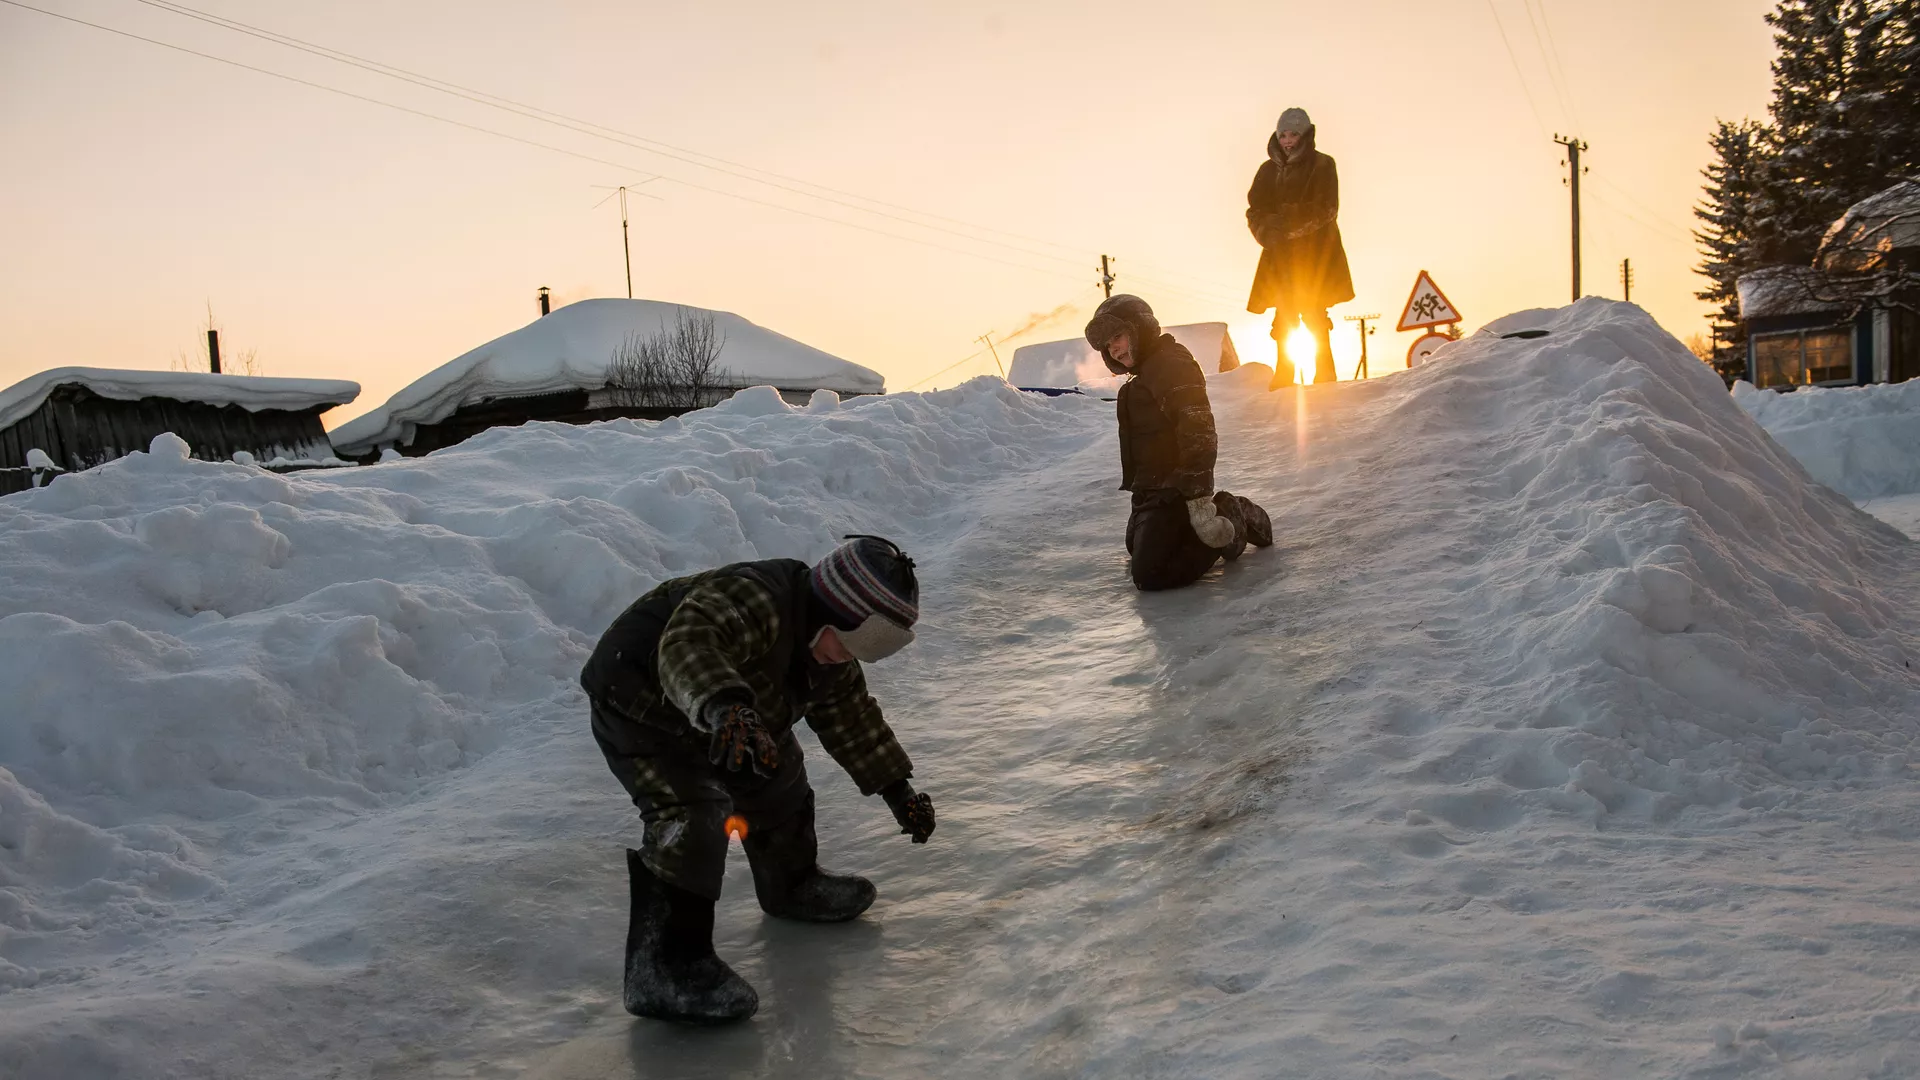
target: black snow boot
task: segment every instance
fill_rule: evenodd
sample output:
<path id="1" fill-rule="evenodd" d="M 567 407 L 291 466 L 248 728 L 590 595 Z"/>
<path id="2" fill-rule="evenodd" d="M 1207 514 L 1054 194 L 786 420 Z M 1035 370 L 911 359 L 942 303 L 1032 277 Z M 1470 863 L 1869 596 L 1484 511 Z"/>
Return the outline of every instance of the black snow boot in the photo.
<path id="1" fill-rule="evenodd" d="M 1271 522 L 1268 513 L 1252 501 L 1244 497 L 1236 497 L 1242 513 L 1246 528 L 1246 539 L 1256 547 L 1271 547 L 1274 541 Z"/>
<path id="2" fill-rule="evenodd" d="M 631 892 L 631 904 L 624 973 L 624 1007 L 634 1016 L 711 1025 L 745 1019 L 756 1012 L 759 998 L 751 986 L 715 955 L 712 947 L 715 902 L 658 879 L 643 863 L 638 851 L 627 850 Z"/>
<path id="3" fill-rule="evenodd" d="M 1213 500 L 1218 515 L 1230 521 L 1234 528 L 1233 539 L 1226 545 L 1217 549 L 1228 562 L 1234 561 L 1243 553 L 1248 541 L 1248 531 L 1240 499 L 1223 490 L 1216 493 Z"/>
<path id="4" fill-rule="evenodd" d="M 809 793 L 802 809 L 785 823 L 750 830 L 742 841 L 751 868 L 758 899 L 765 913 L 780 918 L 819 923 L 845 922 L 860 916 L 874 901 L 877 892 L 871 882 L 861 876 L 828 874 L 817 865 L 817 840 L 814 828 L 813 795 Z"/>

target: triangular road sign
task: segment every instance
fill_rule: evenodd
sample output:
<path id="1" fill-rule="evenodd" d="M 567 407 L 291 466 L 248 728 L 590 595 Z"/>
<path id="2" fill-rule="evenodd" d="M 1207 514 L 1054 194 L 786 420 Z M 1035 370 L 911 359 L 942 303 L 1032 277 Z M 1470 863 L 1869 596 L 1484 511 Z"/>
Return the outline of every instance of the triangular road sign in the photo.
<path id="1" fill-rule="evenodd" d="M 1460 322 L 1463 318 L 1437 287 L 1426 270 L 1422 270 L 1419 274 L 1397 327 L 1398 332 Z"/>

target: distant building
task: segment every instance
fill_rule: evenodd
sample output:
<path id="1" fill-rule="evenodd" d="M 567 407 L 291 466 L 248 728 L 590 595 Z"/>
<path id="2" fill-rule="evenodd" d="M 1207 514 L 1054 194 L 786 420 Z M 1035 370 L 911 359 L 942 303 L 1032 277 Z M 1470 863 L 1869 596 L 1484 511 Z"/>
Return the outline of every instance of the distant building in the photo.
<path id="1" fill-rule="evenodd" d="M 1830 226 L 1813 265 L 1768 267 L 1742 276 L 1737 283 L 1742 321 L 1748 337 L 1748 378 L 1756 387 L 1782 389 L 1808 385 L 1837 386 L 1904 381 L 1920 376 L 1920 181 L 1908 180 L 1857 204 Z"/>
<path id="2" fill-rule="evenodd" d="M 467 352 L 416 380 L 380 407 L 333 430 L 332 442 L 342 456 L 369 461 L 387 450 L 414 457 L 458 443 L 492 427 L 515 426 L 536 420 L 583 423 L 620 418 L 658 419 L 713 404 L 748 386 L 771 385 L 792 404 L 805 404 L 815 390 L 826 389 L 844 396 L 885 393 L 884 379 L 878 373 L 759 326 L 738 315 L 646 300 L 594 299 L 563 306 L 525 326 Z M 718 349 L 706 381 L 679 400 L 630 378 L 635 347 L 669 334 L 688 319 L 710 325 Z"/>
<path id="3" fill-rule="evenodd" d="M 189 444 L 193 458 L 226 461 L 241 452 L 270 467 L 316 466 L 336 459 L 319 416 L 330 408 L 354 401 L 361 388 L 348 381 L 274 378 L 189 372 L 169 372 L 68 367 L 39 373 L 0 392 L 0 495 L 27 489 L 51 473 L 80 471 L 148 447 L 154 437 L 171 431 Z"/>
<path id="4" fill-rule="evenodd" d="M 1014 386 L 1022 389 L 1046 391 L 1068 389 L 1085 384 L 1103 386 L 1115 378 L 1098 353 L 1082 338 L 1025 345 L 1013 353 L 1007 378 Z M 1241 364 L 1225 322 L 1204 322 L 1162 328 L 1191 351 L 1205 373 L 1232 371 Z"/>

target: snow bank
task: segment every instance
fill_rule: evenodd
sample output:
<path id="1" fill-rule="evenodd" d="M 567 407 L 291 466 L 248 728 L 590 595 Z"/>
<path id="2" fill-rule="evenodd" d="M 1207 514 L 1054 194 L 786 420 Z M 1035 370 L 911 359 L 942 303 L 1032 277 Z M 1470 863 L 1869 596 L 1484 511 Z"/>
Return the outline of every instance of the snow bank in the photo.
<path id="1" fill-rule="evenodd" d="M 721 406 L 660 423 L 538 424 L 487 433 L 428 458 L 280 476 L 240 464 L 192 460 L 178 437 L 0 503 L 0 793 L 0 990 L 101 977 L 100 969 L 139 941 L 160 942 L 173 920 L 205 918 L 251 855 L 296 845 L 291 836 L 406 802 L 510 744 L 548 741 L 556 727 L 578 735 L 577 671 L 597 633 L 633 598 L 666 576 L 736 559 L 821 555 L 847 530 L 914 535 L 965 523 L 964 491 L 1108 430 L 1112 409 L 1080 398 L 1050 402 L 986 379 L 937 394 L 863 398 L 847 405 L 823 390 L 804 409 L 786 405 L 770 387 L 743 391 Z M 14 1007 L 0 1011 L 0 1046 L 20 1038 L 35 1022 Z"/>
<path id="2" fill-rule="evenodd" d="M 518 397 L 607 386 L 607 367 L 616 350 L 633 334 L 650 335 L 671 326 L 681 312 L 711 314 L 725 340 L 715 376 L 732 385 L 766 383 L 785 390 L 827 389 L 846 394 L 883 393 L 885 380 L 875 372 L 759 326 L 735 314 L 645 300 L 597 299 L 570 304 L 445 363 L 399 391 L 382 406 L 330 432 L 335 447 L 356 457 L 379 446 L 410 442 L 414 426 L 442 421 L 461 407 L 493 398 Z"/>
<path id="3" fill-rule="evenodd" d="M 1837 388 L 1809 387 L 1786 393 L 1761 390 L 1742 380 L 1734 385 L 1732 399 L 1806 468 L 1813 478 L 1858 502 L 1882 497 L 1920 492 L 1920 381 Z"/>
<path id="4" fill-rule="evenodd" d="M 1126 580 L 1111 407 L 1079 396 L 1039 398 L 986 378 L 940 393 L 789 405 L 764 388 L 671 422 L 501 428 L 425 458 L 291 476 L 189 459 L 171 443 L 0 504 L 0 830 L 0 1074 L 59 1076 L 604 1075 L 1274 1076 L 1535 1076 L 1911 1075 L 1919 1069 L 1911 890 L 1920 817 L 1912 760 L 1920 734 L 1920 549 L 1813 480 L 1679 343 L 1634 307 L 1592 299 L 1518 320 L 1544 338 L 1469 337 L 1397 378 L 1266 392 L 1260 367 L 1211 378 L 1224 485 L 1269 507 L 1279 542 L 1174 593 L 1137 594 Z M 763 921 L 737 859 L 719 910 L 717 947 L 764 995 L 753 1023 L 702 1034 L 628 1021 L 616 1000 L 626 897 L 618 852 L 635 827 L 586 734 L 574 675 L 593 637 L 633 595 L 666 575 L 740 557 L 818 554 L 847 530 L 895 534 L 920 559 L 925 617 L 917 645 L 871 677 L 943 816 L 933 844 L 912 845 L 816 755 L 823 854 L 881 885 L 875 911 L 846 928 Z"/>
<path id="5" fill-rule="evenodd" d="M 296 411 L 347 404 L 359 396 L 359 384 L 340 380 L 278 378 L 208 373 L 65 367 L 40 372 L 0 392 L 0 429 L 12 425 L 36 410 L 59 385 L 80 385 L 103 397 L 116 400 L 137 400 L 147 397 L 163 397 L 215 405 L 238 405 L 252 412 L 268 409 Z"/>

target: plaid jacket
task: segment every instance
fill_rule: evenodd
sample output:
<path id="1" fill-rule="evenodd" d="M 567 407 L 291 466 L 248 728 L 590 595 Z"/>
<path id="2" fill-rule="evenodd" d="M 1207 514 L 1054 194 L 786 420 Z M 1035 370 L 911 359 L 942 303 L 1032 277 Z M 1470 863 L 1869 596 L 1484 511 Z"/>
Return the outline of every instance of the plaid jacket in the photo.
<path id="1" fill-rule="evenodd" d="M 771 560 L 709 571 L 663 582 L 629 609 L 632 613 L 671 594 L 685 592 L 661 630 L 654 658 L 615 657 L 629 666 L 637 660 L 653 660 L 658 677 L 633 681 L 645 685 L 615 706 L 639 719 L 683 730 L 698 727 L 691 720 L 715 696 L 736 695 L 750 702 L 776 738 L 804 718 L 825 749 L 867 795 L 911 774 L 911 763 L 868 690 L 858 661 L 825 666 L 812 661 L 805 631 L 805 564 L 792 560 Z"/>

